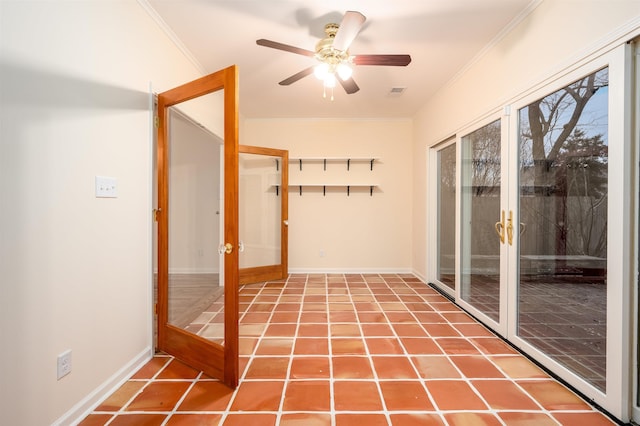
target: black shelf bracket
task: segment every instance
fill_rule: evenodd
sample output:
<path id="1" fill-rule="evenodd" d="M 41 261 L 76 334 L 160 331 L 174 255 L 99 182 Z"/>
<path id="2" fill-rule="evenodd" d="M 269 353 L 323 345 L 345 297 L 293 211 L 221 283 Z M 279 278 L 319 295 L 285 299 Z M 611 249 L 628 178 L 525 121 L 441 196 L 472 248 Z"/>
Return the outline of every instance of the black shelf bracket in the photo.
<path id="1" fill-rule="evenodd" d="M 275 159 L 276 165 L 276 171 L 279 171 L 279 159 Z"/>

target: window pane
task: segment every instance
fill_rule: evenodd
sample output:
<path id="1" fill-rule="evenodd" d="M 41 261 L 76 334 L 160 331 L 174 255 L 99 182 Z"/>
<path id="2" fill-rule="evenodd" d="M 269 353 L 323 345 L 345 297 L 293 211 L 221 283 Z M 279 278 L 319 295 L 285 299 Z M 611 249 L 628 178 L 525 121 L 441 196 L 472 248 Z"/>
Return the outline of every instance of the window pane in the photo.
<path id="1" fill-rule="evenodd" d="M 454 268 L 455 262 L 455 178 L 456 147 L 454 143 L 438 152 L 438 264 L 437 279 L 452 289 L 455 289 L 455 272 Z"/>
<path id="2" fill-rule="evenodd" d="M 606 347 L 607 199 L 608 189 L 608 69 L 603 69 L 533 103 L 519 111 L 519 150 L 520 264 L 518 298 L 518 335 L 601 390 L 605 391 Z"/>
<path id="3" fill-rule="evenodd" d="M 495 230 L 495 222 L 500 218 L 500 179 L 501 167 L 500 156 L 501 132 L 500 119 L 462 138 L 461 205 L 461 298 L 494 320 L 499 322 L 500 288 L 500 241 Z"/>

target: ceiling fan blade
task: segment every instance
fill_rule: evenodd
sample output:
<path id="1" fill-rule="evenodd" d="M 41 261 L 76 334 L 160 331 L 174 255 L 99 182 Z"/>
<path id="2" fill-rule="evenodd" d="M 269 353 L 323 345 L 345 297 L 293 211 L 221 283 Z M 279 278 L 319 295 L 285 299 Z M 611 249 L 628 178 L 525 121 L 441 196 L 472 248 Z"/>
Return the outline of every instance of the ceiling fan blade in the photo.
<path id="1" fill-rule="evenodd" d="M 351 94 L 355 93 L 360 90 L 358 86 L 352 78 L 345 80 L 338 78 L 338 80 L 346 92 L 347 94 Z"/>
<path id="2" fill-rule="evenodd" d="M 285 51 L 306 56 L 313 57 L 315 54 L 315 52 L 281 43 L 269 40 L 264 39 L 260 39 L 256 41 L 257 45 L 268 47 Z"/>
<path id="3" fill-rule="evenodd" d="M 402 54 L 391 54 L 387 55 L 383 54 L 375 54 L 371 55 L 356 55 L 353 59 L 353 63 L 357 65 L 368 65 L 391 66 L 407 66 L 411 61 L 410 55 Z"/>
<path id="4" fill-rule="evenodd" d="M 338 31 L 333 42 L 333 48 L 342 51 L 346 51 L 349 47 L 361 29 L 366 19 L 364 15 L 356 11 L 347 11 L 344 16 L 342 22 L 340 23 Z"/>
<path id="5" fill-rule="evenodd" d="M 279 84 L 284 86 L 289 85 L 313 73 L 314 69 L 313 65 L 312 67 L 307 68 L 291 76 L 286 79 L 279 82 Z"/>

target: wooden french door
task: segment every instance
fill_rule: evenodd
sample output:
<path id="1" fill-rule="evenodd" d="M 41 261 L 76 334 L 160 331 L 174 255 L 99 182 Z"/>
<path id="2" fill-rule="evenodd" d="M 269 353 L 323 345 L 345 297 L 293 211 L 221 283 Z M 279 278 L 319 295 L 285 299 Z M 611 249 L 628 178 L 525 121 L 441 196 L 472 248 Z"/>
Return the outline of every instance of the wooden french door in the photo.
<path id="1" fill-rule="evenodd" d="M 157 320 L 157 347 L 235 389 L 238 382 L 238 193 L 238 72 L 235 65 L 157 95 L 159 120 L 157 168 L 158 172 L 158 208 L 156 214 L 158 225 L 158 287 Z"/>
<path id="2" fill-rule="evenodd" d="M 285 279 L 288 273 L 288 151 L 262 147 L 239 145 L 239 201 L 239 232 L 242 249 L 240 255 L 240 284 L 254 283 L 263 281 Z"/>

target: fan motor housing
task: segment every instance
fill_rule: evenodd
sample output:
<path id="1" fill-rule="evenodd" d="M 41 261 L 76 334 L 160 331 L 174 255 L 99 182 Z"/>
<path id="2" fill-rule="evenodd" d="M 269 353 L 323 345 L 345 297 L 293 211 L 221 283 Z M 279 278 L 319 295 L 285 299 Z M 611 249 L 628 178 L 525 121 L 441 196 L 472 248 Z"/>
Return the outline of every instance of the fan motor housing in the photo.
<path id="1" fill-rule="evenodd" d="M 339 25 L 335 23 L 330 23 L 325 25 L 325 32 L 327 36 L 319 41 L 316 45 L 315 52 L 316 52 L 315 56 L 319 61 L 333 65 L 350 60 L 348 51 L 343 51 L 333 48 L 333 44 L 335 36 L 339 28 Z"/>

